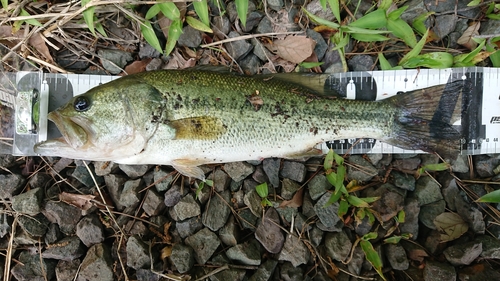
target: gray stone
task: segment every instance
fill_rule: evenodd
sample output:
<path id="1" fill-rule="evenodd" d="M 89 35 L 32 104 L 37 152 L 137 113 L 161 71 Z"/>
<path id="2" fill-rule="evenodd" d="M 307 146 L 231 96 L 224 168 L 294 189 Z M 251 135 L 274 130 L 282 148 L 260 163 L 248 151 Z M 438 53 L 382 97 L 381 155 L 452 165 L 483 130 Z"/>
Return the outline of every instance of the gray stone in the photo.
<path id="1" fill-rule="evenodd" d="M 242 58 L 248 54 L 252 49 L 253 46 L 245 40 L 236 40 L 238 41 L 229 42 L 224 44 L 225 47 L 229 54 L 233 59 L 238 60 Z M 231 31 L 228 35 L 229 38 L 235 38 L 240 36 L 240 34 L 234 31 Z"/>
<path id="2" fill-rule="evenodd" d="M 261 204 L 262 199 L 258 194 L 256 190 L 254 189 L 244 195 L 244 202 L 245 204 L 255 216 L 259 217 L 262 213 L 262 202 Z"/>
<path id="3" fill-rule="evenodd" d="M 228 16 L 222 15 L 224 16 L 217 16 L 212 18 L 212 29 L 217 37 L 221 39 L 225 38 L 225 34 L 226 36 L 230 31 L 231 27 L 231 23 L 227 17 Z"/>
<path id="4" fill-rule="evenodd" d="M 157 58 L 161 55 L 161 53 L 149 44 L 146 42 L 141 42 L 139 45 L 139 52 L 138 54 L 140 59 Z"/>
<path id="5" fill-rule="evenodd" d="M 192 194 L 187 194 L 186 196 L 182 198 L 180 202 L 176 204 L 173 208 L 179 220 L 183 220 L 200 215 L 201 213 L 200 205 L 196 202 Z"/>
<path id="6" fill-rule="evenodd" d="M 230 216 L 228 221 L 227 222 L 219 231 L 219 238 L 225 245 L 230 246 L 236 246 L 239 240 L 240 234 L 239 228 L 235 222 L 234 216 Z"/>
<path id="7" fill-rule="evenodd" d="M 242 31 L 245 32 L 251 32 L 252 29 L 258 25 L 260 21 L 263 16 L 259 11 L 252 11 L 247 15 L 247 19 L 245 25 L 242 26 Z"/>
<path id="8" fill-rule="evenodd" d="M 15 174 L 7 174 L 5 175 L 1 174 L 0 177 L 0 181 L 2 184 L 2 188 L 0 188 L 0 198 L 5 199 L 11 199 L 13 195 L 16 195 L 22 188 L 25 182 L 25 178 L 21 175 Z"/>
<path id="9" fill-rule="evenodd" d="M 169 189 L 173 179 L 173 173 L 169 171 L 164 170 L 158 166 L 154 169 L 153 176 L 153 178 L 155 185 L 157 191 L 160 192 L 166 191 Z"/>
<path id="10" fill-rule="evenodd" d="M 103 178 L 95 174 L 93 167 L 89 165 L 89 169 L 86 168 L 88 167 L 82 166 L 77 166 L 70 174 L 71 177 L 75 179 L 82 184 L 87 187 L 91 187 L 95 186 L 95 182 L 97 182 L 99 184 L 103 182 Z M 92 175 L 88 170 L 91 169 Z"/>
<path id="11" fill-rule="evenodd" d="M 93 163 L 95 174 L 98 176 L 105 176 L 110 174 L 116 171 L 120 167 L 116 163 L 108 161 L 95 161 Z"/>
<path id="12" fill-rule="evenodd" d="M 376 201 L 372 204 L 372 209 L 378 213 L 383 222 L 386 222 L 397 216 L 398 212 L 402 210 L 404 205 L 404 196 L 400 192 L 401 190 L 396 188 L 390 184 L 384 184 L 373 191 L 369 190 L 367 192 L 367 197 L 380 197 L 380 199 Z"/>
<path id="13" fill-rule="evenodd" d="M 110 249 L 106 245 L 102 244 L 96 244 L 88 250 L 86 255 L 81 264 L 80 269 L 78 276 L 77 281 L 113 281 L 113 262 L 111 256 Z"/>
<path id="14" fill-rule="evenodd" d="M 213 186 L 216 192 L 222 192 L 228 188 L 231 182 L 231 178 L 224 171 L 219 168 L 216 168 L 214 172 L 209 175 L 208 178 L 209 179 L 213 181 Z"/>
<path id="15" fill-rule="evenodd" d="M 500 259 L 500 240 L 495 238 L 488 235 L 482 235 L 476 238 L 476 240 L 482 244 L 482 252 L 480 256 L 486 259 Z"/>
<path id="16" fill-rule="evenodd" d="M 28 180 L 28 184 L 31 188 L 35 189 L 36 188 L 40 188 L 45 189 L 49 185 L 52 178 L 47 174 L 46 174 L 38 172 L 34 174 L 33 174 L 31 178 Z"/>
<path id="17" fill-rule="evenodd" d="M 500 158 L 496 157 L 490 157 L 486 155 L 478 155 L 473 158 L 474 162 L 474 166 L 477 173 L 481 178 L 493 177 L 496 174 L 492 171 L 499 165 L 500 165 Z"/>
<path id="18" fill-rule="evenodd" d="M 284 4 L 283 0 L 268 0 L 267 3 L 268 7 L 275 11 L 278 11 L 282 9 Z"/>
<path id="19" fill-rule="evenodd" d="M 18 220 L 19 224 L 24 231 L 31 236 L 36 237 L 42 237 L 46 234 L 48 227 L 50 223 L 48 219 L 43 215 L 39 214 L 33 217 L 29 216 L 22 216 L 18 217 Z"/>
<path id="20" fill-rule="evenodd" d="M 168 207 L 172 207 L 179 203 L 183 197 L 183 196 L 187 194 L 187 188 L 183 188 L 179 185 L 175 184 L 164 194 L 165 199 L 164 200 L 164 204 Z"/>
<path id="21" fill-rule="evenodd" d="M 80 264 L 80 260 L 76 259 L 71 261 L 61 260 L 58 262 L 55 270 L 56 280 L 59 281 L 73 280 L 76 275 L 77 275 L 79 266 Z"/>
<path id="22" fill-rule="evenodd" d="M 367 71 L 378 70 L 378 69 L 375 64 L 374 58 L 372 56 L 368 55 L 354 55 L 348 62 L 349 69 L 352 71 Z"/>
<path id="23" fill-rule="evenodd" d="M 412 236 L 412 240 L 416 240 L 418 236 L 419 227 L 418 220 L 420 212 L 420 207 L 417 200 L 413 198 L 407 198 L 403 209 L 405 213 L 405 221 L 400 224 L 400 229 L 402 233 L 410 233 Z"/>
<path id="24" fill-rule="evenodd" d="M 134 180 L 130 180 L 126 181 L 123 187 L 123 189 L 120 195 L 120 202 L 122 206 L 127 207 L 135 206 L 139 204 L 141 200 L 141 198 L 143 194 L 139 192 L 144 188 L 143 180 L 141 179 L 136 179 Z"/>
<path id="25" fill-rule="evenodd" d="M 258 165 L 260 166 L 256 166 L 256 168 L 253 174 L 252 175 L 252 179 L 256 182 L 260 184 L 266 182 L 266 183 L 270 181 L 269 180 L 263 169 L 262 165 Z"/>
<path id="26" fill-rule="evenodd" d="M 246 276 L 246 270 L 242 269 L 230 269 L 232 268 L 228 269 L 210 276 L 210 281 L 224 281 L 228 280 L 235 281 L 243 281 Z M 229 2 L 232 3 L 234 2 Z"/>
<path id="27" fill-rule="evenodd" d="M 328 8 L 324 10 L 321 5 L 320 0 L 313 0 L 306 6 L 306 10 L 311 13 L 325 20 L 330 21 L 335 21 L 335 17 L 332 12 L 330 8 Z"/>
<path id="28" fill-rule="evenodd" d="M 135 235 L 128 238 L 126 245 L 127 261 L 127 266 L 131 267 L 135 269 L 144 268 L 150 268 L 151 262 L 149 251 L 149 246 L 141 240 L 139 236 Z"/>
<path id="29" fill-rule="evenodd" d="M 118 211 L 119 211 L 123 210 L 124 206 L 120 203 L 120 195 L 123 189 L 123 186 L 127 180 L 127 178 L 120 175 L 110 174 L 104 176 L 104 180 L 107 187 L 107 189 L 111 198 L 115 204 L 116 207 Z"/>
<path id="30" fill-rule="evenodd" d="M 348 257 L 352 247 L 352 243 L 344 231 L 339 231 L 341 232 L 327 233 L 325 239 L 325 243 L 326 253 L 333 259 L 339 261 L 345 261 L 347 257 Z"/>
<path id="31" fill-rule="evenodd" d="M 352 155 L 348 158 L 348 162 L 353 165 L 347 166 L 347 178 L 350 180 L 356 180 L 360 182 L 366 182 L 372 179 L 376 174 L 377 176 L 377 171 L 375 167 L 368 161 L 364 159 L 361 155 Z"/>
<path id="32" fill-rule="evenodd" d="M 200 218 L 196 217 L 193 217 L 186 220 L 179 222 L 176 223 L 176 228 L 181 238 L 184 238 L 194 234 L 195 233 L 203 228 L 203 225 Z"/>
<path id="33" fill-rule="evenodd" d="M 285 178 L 282 182 L 281 197 L 286 200 L 290 200 L 300 188 L 300 185 L 294 181 L 287 178 Z"/>
<path id="34" fill-rule="evenodd" d="M 166 207 L 164 203 L 164 197 L 156 192 L 155 190 L 151 189 L 150 189 L 146 191 L 146 195 L 142 206 L 143 210 L 150 216 L 152 216 L 159 215 Z"/>
<path id="35" fill-rule="evenodd" d="M 146 66 L 146 71 L 151 71 L 158 70 L 162 69 L 164 65 L 164 61 L 160 58 L 153 58 Z"/>
<path id="36" fill-rule="evenodd" d="M 464 197 L 457 197 L 455 201 L 455 205 L 457 212 L 468 224 L 471 230 L 479 234 L 485 234 L 485 224 L 484 220 L 483 215 L 478 209 L 471 204 L 465 201 Z"/>
<path id="37" fill-rule="evenodd" d="M 64 234 L 69 235 L 74 234 L 76 224 L 77 224 L 80 219 L 81 215 L 81 210 L 76 207 L 67 204 L 62 202 L 50 201 L 46 203 L 45 208 L 42 212 L 52 223 L 57 223 L 59 226 L 59 228 Z"/>
<path id="38" fill-rule="evenodd" d="M 449 34 L 455 30 L 455 28 L 457 20 L 457 16 L 453 14 L 449 14 L 451 15 L 441 15 L 436 17 L 435 21 L 435 25 L 433 29 L 434 33 L 436 34 L 439 39 L 442 39 L 449 35 Z"/>
<path id="39" fill-rule="evenodd" d="M 103 225 L 96 214 L 90 214 L 79 221 L 76 228 L 76 234 L 80 239 L 87 247 L 91 247 L 92 245 L 101 243 L 104 241 L 105 237 L 104 229 Z"/>
<path id="40" fill-rule="evenodd" d="M 384 248 L 385 255 L 391 267 L 396 270 L 407 270 L 409 267 L 409 262 L 406 253 L 404 249 L 401 245 L 397 244 L 386 244 Z"/>
<path id="41" fill-rule="evenodd" d="M 172 252 L 170 258 L 179 273 L 183 273 L 187 272 L 193 267 L 194 263 L 194 257 L 193 250 L 191 247 L 178 243 L 172 247 Z"/>
<path id="42" fill-rule="evenodd" d="M 281 218 L 290 223 L 292 222 L 292 218 L 295 218 L 298 214 L 298 208 L 294 207 L 288 207 L 290 206 L 283 207 L 279 207 L 278 201 L 273 204 L 274 209 L 275 207 Z"/>
<path id="43" fill-rule="evenodd" d="M 413 194 L 415 198 L 419 201 L 420 206 L 435 202 L 443 199 L 440 188 L 438 184 L 433 178 L 429 177 L 422 177 L 417 180 L 415 190 Z"/>
<path id="44" fill-rule="evenodd" d="M 226 11 L 228 15 L 231 22 L 235 22 L 236 18 L 237 20 L 238 15 L 235 3 L 233 2 L 229 2 L 226 8 Z M 251 1 L 249 1 L 248 4 L 248 8 L 247 15 L 256 9 L 256 8 L 255 4 Z"/>
<path id="45" fill-rule="evenodd" d="M 281 160 L 277 158 L 267 158 L 263 160 L 263 167 L 264 171 L 268 177 L 272 186 L 276 188 L 278 187 L 280 182 L 279 179 L 279 171 L 281 163 Z"/>
<path id="46" fill-rule="evenodd" d="M 228 218 L 231 213 L 231 210 L 228 204 L 230 204 L 231 195 L 229 190 L 225 190 L 219 194 L 214 193 L 211 200 L 207 204 L 202 216 L 202 223 L 207 227 L 213 231 L 217 231 L 224 226 Z"/>
<path id="47" fill-rule="evenodd" d="M 362 236 L 370 232 L 372 228 L 373 224 L 373 223 L 370 222 L 370 218 L 369 217 L 365 215 L 365 216 L 362 220 L 358 222 L 354 225 L 355 231 L 357 235 Z"/>
<path id="48" fill-rule="evenodd" d="M 271 259 L 269 259 L 262 263 L 252 276 L 247 280 L 252 281 L 265 281 L 270 280 L 273 274 L 278 263 L 278 261 Z"/>
<path id="49" fill-rule="evenodd" d="M 446 204 L 444 200 L 439 200 L 439 201 L 421 206 L 420 208 L 419 219 L 422 224 L 431 229 L 436 229 L 436 226 L 434 224 L 434 219 L 439 215 L 445 211 Z"/>
<path id="50" fill-rule="evenodd" d="M 43 258 L 70 261 L 78 258 L 84 255 L 86 250 L 84 246 L 81 242 L 79 238 L 75 236 L 71 236 L 62 239 L 43 252 L 42 255 Z"/>
<path id="51" fill-rule="evenodd" d="M 337 232 L 342 230 L 343 224 L 338 215 L 339 202 L 338 202 L 325 206 L 330 198 L 330 194 L 328 193 L 322 196 L 314 206 L 314 209 L 320 221 L 325 228 L 324 231 L 335 231 Z"/>
<path id="52" fill-rule="evenodd" d="M 465 173 L 469 172 L 468 155 L 458 155 L 458 156 L 452 163 L 452 171 L 456 173 Z"/>
<path id="53" fill-rule="evenodd" d="M 306 167 L 303 163 L 297 162 L 288 161 L 284 161 L 283 166 L 283 167 L 280 173 L 283 178 L 287 178 L 295 181 L 301 183 L 305 180 L 306 175 L 307 171 Z"/>
<path id="54" fill-rule="evenodd" d="M 443 263 L 428 260 L 424 269 L 423 277 L 425 281 L 456 281 L 456 272 L 454 267 L 450 265 Z"/>
<path id="55" fill-rule="evenodd" d="M 154 272 L 150 269 L 137 269 L 136 272 L 137 281 L 160 281 L 160 276 L 159 274 Z"/>
<path id="56" fill-rule="evenodd" d="M 363 268 L 364 263 L 366 262 L 364 253 L 360 246 L 357 246 L 354 250 L 353 255 L 352 253 L 352 258 L 348 264 L 347 265 L 348 270 L 352 273 L 357 275 L 361 274 L 361 272 Z"/>
<path id="57" fill-rule="evenodd" d="M 248 75 L 254 75 L 258 73 L 261 65 L 261 61 L 260 60 L 257 56 L 252 53 L 249 53 L 249 54 L 239 61 L 240 66 L 245 74 Z"/>
<path id="58" fill-rule="evenodd" d="M 284 235 L 279 227 L 280 223 L 278 214 L 274 208 L 269 208 L 266 212 L 263 218 L 260 222 L 255 233 L 255 237 L 268 252 L 275 254 L 280 252 L 282 248 L 285 241 Z"/>
<path id="59" fill-rule="evenodd" d="M 253 173 L 255 168 L 251 165 L 245 162 L 232 162 L 224 165 L 224 169 L 227 174 L 234 180 L 232 181 L 238 182 L 243 180 L 248 176 Z"/>
<path id="60" fill-rule="evenodd" d="M 400 170 L 407 171 L 411 171 L 416 170 L 419 166 L 421 162 L 420 158 L 415 156 L 412 154 L 401 154 L 396 157 L 396 155 L 394 156 L 396 159 L 393 162 L 393 167 L 397 167 Z"/>
<path id="61" fill-rule="evenodd" d="M 451 264 L 456 266 L 465 265 L 469 265 L 481 254 L 482 250 L 482 243 L 477 241 L 472 241 L 465 243 L 457 244 L 449 247 L 443 251 L 446 258 Z"/>
<path id="62" fill-rule="evenodd" d="M 332 186 L 328 181 L 325 175 L 321 174 L 318 174 L 311 179 L 308 184 L 308 189 L 312 200 L 316 200 L 320 198 L 326 191 L 332 187 Z"/>
<path id="63" fill-rule="evenodd" d="M 302 267 L 298 267 L 293 265 L 289 262 L 284 262 L 280 267 L 280 277 L 285 281 L 291 281 L 304 280 L 304 273 Z"/>
<path id="64" fill-rule="evenodd" d="M 324 232 L 316 226 L 315 225 L 309 233 L 309 236 L 312 243 L 315 247 L 318 247 L 321 243 L 323 239 L 323 236 Z"/>
<path id="65" fill-rule="evenodd" d="M 293 266 L 298 266 L 302 264 L 307 264 L 310 258 L 310 253 L 308 249 L 305 245 L 299 238 L 294 235 L 287 235 L 286 240 L 281 251 L 278 255 L 278 260 L 283 261 L 287 261 L 291 262 Z"/>
<path id="66" fill-rule="evenodd" d="M 268 61 L 273 55 L 257 38 L 253 38 L 252 37 L 251 42 L 254 47 L 253 48 L 253 54 L 257 56 L 261 61 Z M 265 16 L 261 22 L 261 23 L 267 19 Z"/>
<path id="67" fill-rule="evenodd" d="M 137 179 L 137 178 L 141 177 L 146 174 L 146 173 L 150 168 L 150 166 L 148 165 L 130 165 L 120 164 L 119 166 L 120 170 L 124 172 L 127 176 L 133 179 Z"/>
<path id="68" fill-rule="evenodd" d="M 54 278 L 55 272 L 55 268 L 57 263 L 55 260 L 45 259 L 41 259 L 38 253 L 33 254 L 27 251 L 22 251 L 18 258 L 19 263 L 16 263 L 10 271 L 15 280 L 20 281 L 39 281 L 50 280 Z"/>
<path id="69" fill-rule="evenodd" d="M 273 32 L 273 27 L 271 22 L 269 18 L 265 17 L 263 17 L 259 23 L 255 32 L 256 33 L 264 34 Z"/>
<path id="70" fill-rule="evenodd" d="M 58 225 L 54 223 L 51 223 L 48 227 L 47 231 L 44 238 L 45 238 L 45 243 L 51 245 L 49 244 L 53 244 L 57 241 L 63 238 L 63 235 L 59 229 Z"/>
<path id="71" fill-rule="evenodd" d="M 226 256 L 230 259 L 246 265 L 260 265 L 261 261 L 260 252 L 260 246 L 257 241 L 252 239 L 252 240 L 246 242 L 242 244 L 238 244 L 230 248 L 226 252 Z"/>
<path id="72" fill-rule="evenodd" d="M 255 216 L 248 208 L 244 208 L 246 209 L 243 209 L 238 212 L 238 217 L 240 221 L 243 228 L 245 229 L 249 229 L 253 230 L 257 228 L 257 222 L 259 218 L 260 217 Z"/>
<path id="73" fill-rule="evenodd" d="M 203 229 L 199 231 L 195 234 L 186 238 L 185 243 L 193 248 L 195 255 L 196 261 L 200 264 L 205 264 L 219 246 L 221 241 L 217 237 L 217 235 L 212 232 L 207 228 L 203 228 Z"/>
<path id="74" fill-rule="evenodd" d="M 322 60 L 327 50 L 328 46 L 322 36 L 322 35 L 312 29 L 307 29 L 306 32 L 307 37 L 313 39 L 316 43 L 315 47 L 314 52 L 318 58 L 318 62 Z"/>
<path id="75" fill-rule="evenodd" d="M 416 190 L 415 189 L 415 185 L 416 181 L 414 176 L 397 171 L 393 171 L 391 172 L 392 182 L 395 186 L 405 190 L 412 191 Z"/>
<path id="76" fill-rule="evenodd" d="M 196 29 L 195 29 L 189 25 L 187 25 L 183 27 L 182 32 L 177 42 L 180 46 L 184 46 L 190 48 L 194 48 L 198 47 L 201 43 L 202 39 L 202 35 L 200 31 Z"/>
<path id="77" fill-rule="evenodd" d="M 459 269 L 459 280 L 475 281 L 496 280 L 500 280 L 500 273 L 497 268 L 493 268 L 487 261 L 483 261 L 476 264 L 466 267 Z"/>
<path id="78" fill-rule="evenodd" d="M 461 192 L 456 183 L 456 181 L 452 176 L 440 179 L 440 183 L 443 185 L 442 192 L 443 197 L 446 202 L 448 208 L 453 211 L 456 211 L 456 201 L 462 199 L 460 200 L 464 200 L 461 197 Z"/>
<path id="79" fill-rule="evenodd" d="M 98 50 L 98 55 L 101 60 L 101 63 L 104 68 L 112 74 L 119 74 L 123 69 L 128 62 L 133 61 L 133 57 L 132 57 L 131 53 L 119 50 L 102 49 Z"/>

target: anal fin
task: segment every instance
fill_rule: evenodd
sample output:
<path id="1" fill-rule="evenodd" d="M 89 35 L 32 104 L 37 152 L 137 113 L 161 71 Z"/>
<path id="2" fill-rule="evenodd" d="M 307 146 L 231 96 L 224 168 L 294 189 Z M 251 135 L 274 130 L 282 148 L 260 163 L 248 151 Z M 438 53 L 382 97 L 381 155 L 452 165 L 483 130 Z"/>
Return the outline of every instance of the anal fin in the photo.
<path id="1" fill-rule="evenodd" d="M 172 164 L 173 168 L 183 175 L 189 177 L 199 179 L 203 181 L 205 180 L 205 175 L 202 169 L 198 166 L 203 164 L 205 163 L 200 163 L 199 161 L 191 159 L 177 159 L 173 161 L 172 160 L 171 166 Z"/>

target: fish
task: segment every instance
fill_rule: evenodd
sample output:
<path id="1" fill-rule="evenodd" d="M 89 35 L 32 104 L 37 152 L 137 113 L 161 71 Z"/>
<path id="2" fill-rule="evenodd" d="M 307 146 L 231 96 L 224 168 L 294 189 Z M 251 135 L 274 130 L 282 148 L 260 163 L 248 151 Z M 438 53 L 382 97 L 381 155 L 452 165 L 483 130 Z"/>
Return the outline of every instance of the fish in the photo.
<path id="1" fill-rule="evenodd" d="M 300 159 L 323 155 L 316 146 L 327 141 L 351 138 L 373 138 L 404 149 L 417 149 L 445 156 L 456 155 L 461 132 L 452 123 L 460 119 L 460 95 L 466 88 L 463 81 L 452 81 L 445 84 L 403 93 L 378 101 L 349 100 L 333 95 L 326 95 L 308 83 L 300 83 L 300 79 L 281 79 L 279 75 L 263 75 L 247 76 L 201 69 L 149 71 L 126 76 L 98 86 L 81 95 L 73 97 L 68 103 L 49 113 L 48 119 L 55 124 L 63 136 L 36 144 L 34 149 L 37 154 L 96 161 L 110 161 L 121 164 L 141 164 L 170 165 L 183 175 L 204 180 L 205 176 L 199 165 L 273 158 Z"/>

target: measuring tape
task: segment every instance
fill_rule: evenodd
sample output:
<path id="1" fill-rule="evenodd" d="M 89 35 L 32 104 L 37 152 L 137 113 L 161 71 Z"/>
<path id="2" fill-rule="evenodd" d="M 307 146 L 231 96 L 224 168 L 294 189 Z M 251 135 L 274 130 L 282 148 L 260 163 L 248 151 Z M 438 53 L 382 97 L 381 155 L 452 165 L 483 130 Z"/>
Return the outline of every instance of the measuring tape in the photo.
<path id="1" fill-rule="evenodd" d="M 348 99 L 379 100 L 404 92 L 430 87 L 461 79 L 472 83 L 473 89 L 463 97 L 469 105 L 469 109 L 455 125 L 464 133 L 460 146 L 456 149 L 466 155 L 500 153 L 500 68 L 472 67 L 468 68 L 409 70 L 354 72 L 319 75 L 327 79 L 319 79 L 325 92 L 335 92 L 339 95 Z M 81 94 L 96 86 L 120 78 L 115 76 L 76 74 L 58 74 L 35 72 L 5 73 L 1 75 L 0 100 L 3 107 L 8 106 L 15 111 L 14 117 L 15 129 L 12 147 L 0 146 L 0 152 L 23 156 L 36 155 L 33 150 L 34 143 L 61 136 L 54 124 L 47 122 L 47 113 L 68 102 L 73 96 Z M 331 148 L 340 154 L 348 152 L 352 154 L 379 153 L 425 153 L 417 150 L 406 150 L 372 139 L 347 139 L 327 142 L 316 147 L 326 152 Z M 4 139 L 10 136 L 0 136 Z"/>

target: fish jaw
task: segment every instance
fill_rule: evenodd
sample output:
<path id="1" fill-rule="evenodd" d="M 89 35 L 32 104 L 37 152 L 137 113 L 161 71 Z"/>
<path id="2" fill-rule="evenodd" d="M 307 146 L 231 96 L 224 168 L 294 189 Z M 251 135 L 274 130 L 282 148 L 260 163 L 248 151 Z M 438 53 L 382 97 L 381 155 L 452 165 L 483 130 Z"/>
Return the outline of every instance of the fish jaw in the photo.
<path id="1" fill-rule="evenodd" d="M 88 135 L 84 128 L 83 128 L 72 120 L 72 118 L 69 118 L 62 115 L 56 110 L 48 114 L 48 119 L 56 124 L 57 127 L 62 134 L 64 139 L 64 145 L 69 146 L 75 149 L 79 148 L 87 144 L 88 140 Z M 53 140 L 60 144 L 62 140 Z"/>

